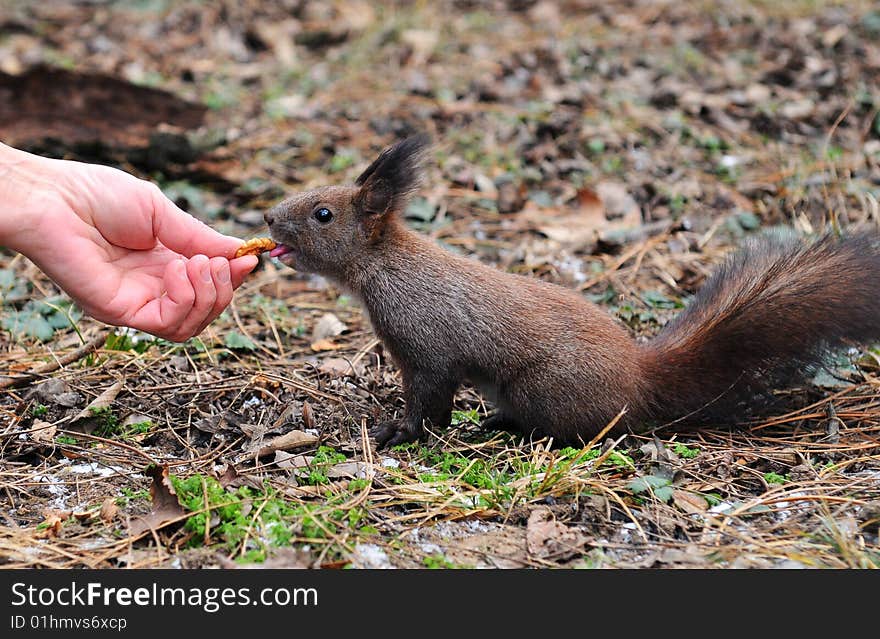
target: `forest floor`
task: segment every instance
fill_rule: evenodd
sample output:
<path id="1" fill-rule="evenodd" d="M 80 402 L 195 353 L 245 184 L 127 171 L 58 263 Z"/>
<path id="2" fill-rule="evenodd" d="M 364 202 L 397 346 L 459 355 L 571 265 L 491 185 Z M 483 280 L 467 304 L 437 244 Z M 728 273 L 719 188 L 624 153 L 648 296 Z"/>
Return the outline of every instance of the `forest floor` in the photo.
<path id="1" fill-rule="evenodd" d="M 880 223 L 880 13 L 875 2 L 476 1 L 399 3 L 272 1 L 12 2 L 0 9 L 0 140 L 45 154 L 108 163 L 158 182 L 182 207 L 224 232 L 247 238 L 266 234 L 261 213 L 289 192 L 353 180 L 382 147 L 413 132 L 428 131 L 436 142 L 426 186 L 406 211 L 410 224 L 450 248 L 493 265 L 581 291 L 645 339 L 679 310 L 723 256 L 751 235 L 782 225 L 802 234 Z M 0 254 L 0 564 L 4 567 L 184 567 L 260 565 L 283 567 L 879 567 L 880 558 L 880 347 L 842 353 L 804 387 L 779 390 L 784 407 L 772 415 L 685 433 L 668 428 L 566 448 L 480 429 L 487 407 L 473 389 L 458 393 L 453 427 L 419 444 L 377 451 L 366 437 L 370 425 L 401 412 L 400 380 L 357 302 L 321 278 L 295 272 L 266 257 L 238 291 L 230 308 L 199 337 L 178 345 L 85 319 L 29 260 L 4 250 Z"/>

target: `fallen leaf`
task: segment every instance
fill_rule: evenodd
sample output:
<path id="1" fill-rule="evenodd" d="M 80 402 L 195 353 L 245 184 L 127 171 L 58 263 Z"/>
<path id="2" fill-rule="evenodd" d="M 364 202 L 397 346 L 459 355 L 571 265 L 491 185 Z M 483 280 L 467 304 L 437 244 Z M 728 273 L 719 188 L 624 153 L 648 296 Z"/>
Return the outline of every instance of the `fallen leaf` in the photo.
<path id="1" fill-rule="evenodd" d="M 112 523 L 118 513 L 118 507 L 115 498 L 111 497 L 106 497 L 103 502 L 99 514 L 101 520 L 108 524 Z"/>
<path id="2" fill-rule="evenodd" d="M 347 359 L 341 358 L 329 358 L 324 360 L 318 370 L 323 373 L 328 374 L 334 377 L 340 377 L 350 375 L 357 375 L 358 373 Z"/>
<path id="3" fill-rule="evenodd" d="M 343 347 L 329 339 L 321 339 L 312 343 L 310 347 L 313 351 L 317 352 L 333 350 L 338 350 Z"/>
<path id="4" fill-rule="evenodd" d="M 314 457 L 301 454 L 296 455 L 279 450 L 275 452 L 274 463 L 280 468 L 291 470 L 299 468 L 305 468 L 310 465 Z"/>
<path id="5" fill-rule="evenodd" d="M 315 426 L 314 412 L 309 402 L 304 400 L 302 410 L 302 414 L 303 424 L 305 428 L 309 429 L 313 429 Z"/>
<path id="6" fill-rule="evenodd" d="M 72 423 L 93 417 L 96 412 L 102 409 L 110 407 L 123 387 L 125 382 L 124 379 L 120 379 L 100 394 L 79 413 L 73 418 Z"/>
<path id="7" fill-rule="evenodd" d="M 169 471 L 167 466 L 150 465 L 144 472 L 153 479 L 150 489 L 152 504 L 151 512 L 147 515 L 133 520 L 130 527 L 130 534 L 135 537 L 149 530 L 157 530 L 183 517 L 187 513 L 180 504 L 177 496 L 169 477 Z"/>
<path id="8" fill-rule="evenodd" d="M 564 525 L 556 520 L 551 510 L 545 507 L 539 507 L 532 511 L 527 522 L 526 541 L 529 554 L 539 558 L 552 558 L 556 560 L 563 560 L 581 554 L 583 548 L 587 542 L 587 538 L 577 530 Z"/>
<path id="9" fill-rule="evenodd" d="M 54 440 L 57 431 L 57 427 L 53 424 L 40 420 L 34 420 L 31 432 L 31 438 L 36 442 L 43 444 L 52 444 Z"/>
<path id="10" fill-rule="evenodd" d="M 673 502 L 683 511 L 690 514 L 699 514 L 705 512 L 708 507 L 706 499 L 699 495 L 685 490 L 678 489 L 674 489 L 672 493 Z"/>
<path id="11" fill-rule="evenodd" d="M 410 46 L 413 50 L 413 54 L 410 60 L 410 64 L 415 67 L 420 67 L 425 63 L 437 44 L 438 40 L 438 32 L 421 29 L 409 29 L 403 31 L 400 35 L 401 42 Z"/>
<path id="12" fill-rule="evenodd" d="M 217 476 L 218 481 L 223 488 L 236 488 L 244 486 L 260 490 L 263 488 L 261 481 L 255 477 L 239 474 L 234 465 L 228 464 L 225 468 L 223 473 Z"/>
<path id="13" fill-rule="evenodd" d="M 345 477 L 362 478 L 366 478 L 366 463 L 355 461 L 349 461 L 337 464 L 327 469 L 326 474 L 328 478 L 335 479 Z"/>
<path id="14" fill-rule="evenodd" d="M 619 219 L 620 223 L 627 226 L 639 226 L 642 222 L 641 209 L 636 201 L 628 192 L 624 184 L 612 181 L 601 181 L 596 186 L 596 194 L 604 207 L 605 216 L 609 219 Z"/>
<path id="15" fill-rule="evenodd" d="M 300 448 L 314 444 L 318 442 L 318 437 L 304 432 L 300 430 L 294 430 L 264 443 L 259 449 L 257 454 L 260 458 L 274 453 L 279 450 L 283 451 Z"/>
<path id="16" fill-rule="evenodd" d="M 324 339 L 342 334 L 348 327 L 335 315 L 331 313 L 326 313 L 319 319 L 314 328 L 312 335 L 313 342 L 317 342 Z"/>
<path id="17" fill-rule="evenodd" d="M 779 113 L 784 117 L 795 120 L 799 120 L 807 117 L 812 114 L 815 108 L 815 103 L 811 100 L 806 98 L 791 101 L 784 103 L 779 109 Z"/>
<path id="18" fill-rule="evenodd" d="M 38 538 L 54 538 L 58 536 L 63 525 L 64 520 L 68 519 L 71 515 L 71 511 L 50 511 L 45 512 L 45 518 L 35 536 Z"/>

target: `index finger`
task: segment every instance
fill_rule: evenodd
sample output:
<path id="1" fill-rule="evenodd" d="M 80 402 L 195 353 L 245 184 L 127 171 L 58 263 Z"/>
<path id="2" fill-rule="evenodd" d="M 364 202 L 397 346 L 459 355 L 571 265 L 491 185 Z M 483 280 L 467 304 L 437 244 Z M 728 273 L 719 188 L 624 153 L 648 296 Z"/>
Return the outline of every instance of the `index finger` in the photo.
<path id="1" fill-rule="evenodd" d="M 212 257 L 224 257 L 231 259 L 243 240 L 219 233 L 188 213 L 179 208 L 161 192 L 159 188 L 155 186 L 152 197 L 152 213 L 153 235 L 167 248 L 186 257 L 202 254 Z"/>

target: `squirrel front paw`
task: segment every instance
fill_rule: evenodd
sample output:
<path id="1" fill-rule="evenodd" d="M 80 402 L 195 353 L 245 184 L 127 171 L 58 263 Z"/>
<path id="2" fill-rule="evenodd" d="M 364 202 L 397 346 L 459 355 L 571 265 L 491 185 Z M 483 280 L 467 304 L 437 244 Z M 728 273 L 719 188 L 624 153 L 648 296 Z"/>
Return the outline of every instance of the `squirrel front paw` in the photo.
<path id="1" fill-rule="evenodd" d="M 394 420 L 379 423 L 371 429 L 370 434 L 376 441 L 379 448 L 389 447 L 410 442 L 416 441 L 421 438 L 424 430 L 414 428 L 405 420 Z"/>

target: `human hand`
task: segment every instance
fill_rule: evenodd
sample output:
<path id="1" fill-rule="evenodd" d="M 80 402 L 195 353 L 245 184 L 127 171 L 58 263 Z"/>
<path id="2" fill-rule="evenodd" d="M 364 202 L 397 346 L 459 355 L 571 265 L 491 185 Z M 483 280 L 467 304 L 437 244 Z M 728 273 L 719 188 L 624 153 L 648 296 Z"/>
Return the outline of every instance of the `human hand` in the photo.
<path id="1" fill-rule="evenodd" d="M 47 159 L 22 153 L 25 157 L 12 173 L 18 184 L 9 185 L 10 171 L 0 173 L 3 184 L 0 195 L 25 187 L 26 198 L 18 198 L 18 211 L 8 213 L 17 221 L 6 233 L 5 244 L 27 255 L 92 317 L 109 324 L 132 327 L 169 340 L 182 341 L 201 332 L 230 303 L 234 290 L 259 261 L 253 256 L 231 259 L 241 240 L 219 234 L 172 204 L 155 185 L 110 167 Z"/>

